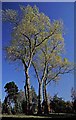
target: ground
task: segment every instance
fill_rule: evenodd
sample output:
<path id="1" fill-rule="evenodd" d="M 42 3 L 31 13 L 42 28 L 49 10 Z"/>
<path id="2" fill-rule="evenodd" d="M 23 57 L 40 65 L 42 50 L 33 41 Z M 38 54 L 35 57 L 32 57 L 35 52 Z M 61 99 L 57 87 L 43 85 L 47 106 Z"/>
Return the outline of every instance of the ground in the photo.
<path id="1" fill-rule="evenodd" d="M 21 118 L 23 119 L 28 118 L 76 118 L 76 114 L 72 114 L 64 113 L 52 113 L 48 115 L 43 115 L 39 116 L 35 115 L 0 115 L 0 118 L 2 118 L 2 120 L 5 119 L 9 119 L 7 120 L 14 118 L 12 119 L 16 118 L 14 119 L 18 118 L 22 119 Z"/>

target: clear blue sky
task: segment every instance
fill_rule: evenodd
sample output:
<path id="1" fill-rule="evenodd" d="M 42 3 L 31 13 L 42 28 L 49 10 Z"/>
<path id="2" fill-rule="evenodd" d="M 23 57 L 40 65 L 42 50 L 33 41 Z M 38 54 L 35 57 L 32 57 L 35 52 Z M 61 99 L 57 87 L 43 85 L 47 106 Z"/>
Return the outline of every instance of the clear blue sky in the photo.
<path id="1" fill-rule="evenodd" d="M 67 57 L 72 63 L 74 60 L 74 3 L 71 2 L 65 3 L 66 2 L 62 3 L 50 2 L 48 3 L 33 3 L 35 2 L 29 3 L 19 3 L 17 2 L 13 3 L 2 3 L 3 10 L 4 9 L 12 9 L 19 10 L 19 4 L 27 6 L 28 4 L 32 6 L 36 5 L 39 8 L 40 12 L 46 13 L 44 14 L 50 17 L 49 18 L 52 20 L 55 19 L 57 20 L 62 19 L 64 23 L 65 31 L 66 29 L 66 34 L 64 38 L 65 38 L 65 46 L 66 52 L 64 56 Z M 24 90 L 24 82 L 25 78 L 23 70 L 23 66 L 22 66 L 18 64 L 9 64 L 4 58 L 4 53 L 3 51 L 2 58 L 2 99 L 4 99 L 5 95 L 6 95 L 4 91 L 4 87 L 7 82 L 11 81 L 15 81 L 19 88 L 20 89 Z M 53 82 L 48 85 L 48 93 L 52 96 L 54 96 L 54 94 L 58 93 L 58 96 L 61 97 L 66 100 L 71 100 L 71 89 L 74 85 L 74 75 L 72 74 L 67 74 L 63 76 L 62 76 L 60 81 L 57 84 L 53 83 Z M 7 44 L 8 44 L 11 38 L 11 31 L 9 23 L 3 23 L 2 26 L 2 43 L 3 47 Z M 36 78 L 32 75 L 33 67 L 30 72 L 31 78 L 31 85 L 33 85 L 37 93 L 38 93 L 38 86 Z M 19 71 L 15 70 L 15 69 L 19 67 Z"/>

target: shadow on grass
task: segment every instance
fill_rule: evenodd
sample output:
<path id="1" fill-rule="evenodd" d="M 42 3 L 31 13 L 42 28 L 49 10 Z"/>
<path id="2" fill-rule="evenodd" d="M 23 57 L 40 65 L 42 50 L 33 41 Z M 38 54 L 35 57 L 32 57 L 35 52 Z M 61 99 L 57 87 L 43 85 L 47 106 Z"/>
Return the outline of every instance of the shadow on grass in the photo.
<path id="1" fill-rule="evenodd" d="M 45 116 L 46 119 L 46 117 L 51 118 L 76 118 L 76 114 L 73 114 L 69 113 L 71 114 L 67 113 L 52 113 L 50 114 L 46 115 L 48 114 L 44 115 L 39 115 L 41 116 Z M 36 116 L 38 115 L 33 115 Z"/>

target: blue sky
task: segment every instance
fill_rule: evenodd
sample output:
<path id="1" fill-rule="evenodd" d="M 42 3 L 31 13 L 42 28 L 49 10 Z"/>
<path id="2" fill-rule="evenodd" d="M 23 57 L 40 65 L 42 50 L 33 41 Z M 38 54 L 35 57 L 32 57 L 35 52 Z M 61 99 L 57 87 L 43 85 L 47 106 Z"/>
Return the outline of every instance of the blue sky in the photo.
<path id="1" fill-rule="evenodd" d="M 66 3 L 58 3 L 54 2 L 44 3 L 39 2 L 33 3 L 35 2 L 29 3 L 31 2 L 24 3 L 26 2 L 19 3 L 17 2 L 13 3 L 15 2 L 11 3 L 2 3 L 2 8 L 5 9 L 14 9 L 19 10 L 19 5 L 23 5 L 27 6 L 28 4 L 32 6 L 36 5 L 39 9 L 39 11 L 44 13 L 45 15 L 49 16 L 49 17 L 52 21 L 53 19 L 57 20 L 61 19 L 63 20 L 66 33 L 65 37 L 64 35 L 65 42 L 65 46 L 66 52 L 64 56 L 68 58 L 69 60 L 69 61 L 73 62 L 74 60 L 74 3 L 70 2 Z M 4 58 L 4 53 L 3 51 L 2 58 L 2 99 L 4 99 L 5 95 L 6 95 L 4 91 L 4 87 L 6 83 L 11 81 L 15 81 L 19 88 L 20 89 L 24 90 L 24 82 L 25 78 L 23 68 L 24 67 L 19 64 L 13 63 L 12 65 L 11 63 L 9 64 Z M 72 74 L 67 74 L 63 76 L 62 76 L 60 81 L 57 84 L 53 83 L 53 82 L 48 85 L 48 93 L 52 96 L 54 96 L 54 94 L 58 93 L 58 96 L 61 97 L 66 100 L 71 100 L 71 89 L 74 85 L 74 75 Z M 8 44 L 11 38 L 11 33 L 10 24 L 8 23 L 3 23 L 2 26 L 2 43 L 3 47 L 7 44 Z M 33 85 L 37 93 L 38 93 L 38 84 L 36 79 L 32 74 L 33 72 L 31 71 L 34 71 L 32 67 L 30 71 L 31 79 L 31 85 Z M 16 68 L 20 68 L 19 69 L 17 72 Z"/>

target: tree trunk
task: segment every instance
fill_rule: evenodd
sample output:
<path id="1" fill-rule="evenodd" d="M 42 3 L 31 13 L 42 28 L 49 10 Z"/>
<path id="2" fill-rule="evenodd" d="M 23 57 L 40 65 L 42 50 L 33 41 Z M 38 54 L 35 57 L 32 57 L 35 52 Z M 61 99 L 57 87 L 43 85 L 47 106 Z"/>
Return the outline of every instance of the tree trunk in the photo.
<path id="1" fill-rule="evenodd" d="M 30 108 L 31 106 L 31 101 L 30 88 L 30 80 L 29 76 L 28 69 L 25 71 L 26 75 L 26 84 L 25 82 L 26 85 L 25 90 L 26 100 L 27 110 L 27 114 L 30 114 L 31 112 Z"/>
<path id="2" fill-rule="evenodd" d="M 25 83 L 25 88 L 24 86 L 25 90 L 25 91 L 26 105 L 26 113 L 29 114 L 30 114 L 31 102 L 30 89 L 30 80 L 29 73 L 30 63 L 29 66 L 27 66 L 23 58 L 22 61 L 22 62 L 24 66 L 25 74 L 26 78 Z"/>
<path id="3" fill-rule="evenodd" d="M 38 100 L 38 114 L 42 114 L 41 102 L 42 96 L 42 90 L 41 92 L 42 83 L 39 83 L 39 87 Z"/>
<path id="4" fill-rule="evenodd" d="M 25 92 L 25 102 L 26 100 L 25 109 L 25 114 L 27 114 L 27 109 L 28 111 L 27 105 L 28 107 L 27 102 L 27 90 L 26 81 L 25 79 L 25 84 L 24 88 Z"/>
<path id="5" fill-rule="evenodd" d="M 48 106 L 47 94 L 46 87 L 46 79 L 43 83 L 43 95 L 44 107 L 44 114 L 48 114 L 49 113 Z"/>

